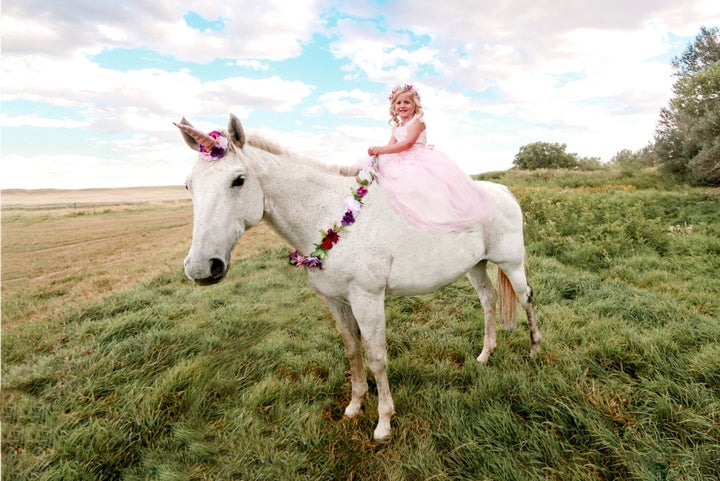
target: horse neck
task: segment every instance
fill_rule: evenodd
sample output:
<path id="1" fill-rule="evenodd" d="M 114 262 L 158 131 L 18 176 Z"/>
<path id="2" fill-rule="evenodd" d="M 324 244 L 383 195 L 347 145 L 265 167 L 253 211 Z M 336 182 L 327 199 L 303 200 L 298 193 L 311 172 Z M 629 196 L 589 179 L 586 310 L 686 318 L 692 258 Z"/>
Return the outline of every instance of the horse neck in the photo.
<path id="1" fill-rule="evenodd" d="M 308 254 L 314 249 L 313 245 L 321 240 L 319 231 L 329 229 L 344 213 L 344 201 L 348 194 L 351 180 L 317 166 L 310 165 L 298 159 L 266 153 L 262 151 L 259 156 L 251 160 L 251 165 L 258 178 L 264 192 L 264 220 L 290 244 L 304 254 Z"/>

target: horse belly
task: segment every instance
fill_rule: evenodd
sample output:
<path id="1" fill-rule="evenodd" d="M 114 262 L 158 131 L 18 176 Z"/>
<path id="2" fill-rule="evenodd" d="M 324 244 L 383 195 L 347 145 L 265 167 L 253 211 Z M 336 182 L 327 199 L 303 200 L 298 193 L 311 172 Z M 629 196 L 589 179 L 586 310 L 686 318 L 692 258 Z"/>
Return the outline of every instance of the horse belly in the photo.
<path id="1" fill-rule="evenodd" d="M 402 278 L 390 278 L 386 292 L 389 295 L 407 296 L 431 293 L 446 286 L 451 284 L 456 280 L 462 276 L 464 272 L 451 277 L 443 276 L 424 275 L 413 278 L 404 277 Z"/>
<path id="2" fill-rule="evenodd" d="M 457 236 L 448 236 L 448 241 L 453 237 L 461 237 L 462 240 L 456 238 L 451 242 L 432 243 L 424 246 L 420 245 L 410 248 L 399 249 L 393 257 L 387 281 L 387 293 L 395 295 L 413 295 L 429 293 L 446 286 L 452 283 L 462 276 L 475 265 L 483 259 L 484 249 L 478 238 L 474 236 Z"/>

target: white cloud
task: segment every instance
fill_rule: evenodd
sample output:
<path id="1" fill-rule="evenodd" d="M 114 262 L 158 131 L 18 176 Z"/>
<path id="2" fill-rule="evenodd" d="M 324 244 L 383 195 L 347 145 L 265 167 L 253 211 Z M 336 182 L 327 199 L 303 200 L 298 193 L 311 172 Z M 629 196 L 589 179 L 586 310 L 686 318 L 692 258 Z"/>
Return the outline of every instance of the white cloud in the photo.
<path id="1" fill-rule="evenodd" d="M 119 2 L 29 0 L 2 5 L 2 100 L 10 105 L 0 117 L 0 126 L 17 128 L 74 129 L 87 135 L 88 142 L 108 149 L 108 158 L 63 154 L 54 158 L 31 154 L 21 158 L 4 151 L 3 184 L 13 179 L 23 185 L 43 179 L 78 184 L 79 179 L 97 183 L 130 180 L 158 182 L 183 163 L 191 156 L 169 123 L 184 114 L 202 128 L 210 128 L 229 111 L 258 123 L 247 127 L 263 129 L 293 150 L 340 163 L 353 162 L 363 155 L 368 145 L 384 142 L 388 138 L 386 89 L 398 82 L 415 82 L 422 90 L 431 142 L 454 157 L 469 173 L 507 168 L 521 145 L 539 140 L 562 142 L 579 155 L 609 157 L 622 148 L 641 148 L 651 139 L 659 108 L 665 105 L 671 93 L 669 54 L 685 47 L 701 26 L 720 25 L 720 4 L 714 0 L 659 0 L 578 2 L 574 0 L 522 0 L 511 2 L 480 0 L 374 2 L 370 0 L 332 2 L 328 0 L 210 2 L 206 0 L 130 0 Z M 164 59 L 149 69 L 132 63 L 115 69 L 92 61 L 93 56 L 109 49 L 144 49 Z M 347 87 L 329 86 L 311 74 L 328 67 L 311 58 L 306 65 L 296 60 L 308 46 L 328 52 L 343 65 Z M 297 130 L 285 130 L 265 120 L 274 112 L 292 117 Z M 223 28 L 195 29 L 183 17 L 190 11 Z M 282 62 L 294 58 L 292 71 Z"/>
<path id="2" fill-rule="evenodd" d="M 669 34 L 694 35 L 701 25 L 716 25 L 720 19 L 720 4 L 702 1 L 681 5 L 668 0 L 625 3 L 597 2 L 593 4 L 564 0 L 502 3 L 471 0 L 439 4 L 428 0 L 417 0 L 410 9 L 405 4 L 394 4 L 386 14 L 384 28 L 391 32 L 405 32 L 409 30 L 433 39 L 426 48 L 438 53 L 434 61 L 421 63 L 425 68 L 430 64 L 441 75 L 425 78 L 438 86 L 460 85 L 482 93 L 492 86 L 492 95 L 485 97 L 484 105 L 442 92 L 428 111 L 442 118 L 440 138 L 490 151 L 495 150 L 492 144 L 476 142 L 489 127 L 493 132 L 507 132 L 506 124 L 516 124 L 514 152 L 503 150 L 507 165 L 522 144 L 538 140 L 566 142 L 582 155 L 609 158 L 621 148 L 639 148 L 651 140 L 660 107 L 664 106 L 671 94 L 672 76 L 667 60 L 658 61 L 676 45 L 671 44 Z M 337 55 L 345 55 L 372 78 L 383 79 L 389 74 L 403 80 L 414 75 L 425 79 L 423 69 L 392 56 L 390 47 L 380 48 L 384 36 L 377 32 L 375 36 L 348 28 L 333 51 Z M 461 125 L 451 111 L 464 120 L 472 117 L 476 132 L 464 136 L 452 135 Z M 495 121 L 504 125 L 482 125 L 472 111 L 495 115 Z M 398 44 L 411 50 L 403 37 Z"/>
<path id="3" fill-rule="evenodd" d="M 181 141 L 173 144 L 149 144 L 140 150 L 138 144 L 130 146 L 137 154 L 128 156 L 127 151 L 112 158 L 77 154 L 30 155 L 3 155 L 0 188 L 38 189 L 43 188 L 63 188 L 74 189 L 89 188 L 173 185 L 182 185 L 189 171 L 195 157 Z M 52 179 L 52 183 L 48 185 L 48 179 Z M 117 145 L 123 148 L 128 146 Z"/>
<path id="4" fill-rule="evenodd" d="M 25 126 L 45 128 L 63 128 L 67 129 L 82 128 L 89 126 L 87 122 L 66 118 L 57 118 L 45 117 L 34 114 L 15 116 L 11 117 L 4 114 L 0 114 L 0 125 L 7 127 L 20 127 Z"/>
<path id="5" fill-rule="evenodd" d="M 317 114 L 324 110 L 339 118 L 375 118 L 379 110 L 386 106 L 385 102 L 380 102 L 374 94 L 356 89 L 349 91 L 338 91 L 325 93 L 319 96 L 320 105 L 311 109 L 309 113 Z"/>
<path id="6" fill-rule="evenodd" d="M 11 57 L 3 59 L 3 100 L 23 99 L 46 104 L 80 109 L 87 127 L 110 132 L 118 132 L 137 129 L 150 130 L 164 129 L 168 119 L 179 115 L 224 115 L 230 106 L 252 106 L 273 111 L 287 111 L 312 92 L 311 86 L 298 81 L 286 81 L 276 76 L 260 79 L 230 77 L 222 80 L 202 82 L 185 70 L 173 72 L 157 69 L 130 70 L 125 72 L 100 67 L 86 58 L 79 55 L 69 60 L 56 60 L 39 57 Z M 20 125 L 23 119 L 33 120 L 25 115 L 15 118 L 4 116 L 2 126 Z"/>
<path id="7" fill-rule="evenodd" d="M 96 53 L 103 48 L 133 48 L 144 47 L 181 59 L 204 63 L 215 58 L 260 58 L 278 60 L 294 57 L 302 52 L 302 42 L 309 40 L 320 27 L 319 20 L 323 2 L 315 0 L 295 0 L 291 2 L 268 0 L 260 3 L 253 0 L 238 0 L 222 3 L 203 1 L 177 2 L 170 0 L 128 0 L 121 2 L 58 2 L 54 0 L 32 0 L 3 5 L 3 49 L 6 53 L 40 54 L 62 59 L 79 51 Z M 194 12 L 210 21 L 221 20 L 225 29 L 200 31 L 187 25 L 182 16 Z"/>
<path id="8" fill-rule="evenodd" d="M 424 65 L 439 64 L 437 57 L 438 53 L 434 49 L 423 46 L 414 46 L 412 41 L 407 34 L 391 32 L 382 32 L 376 29 L 374 23 L 369 21 L 358 21 L 351 19 L 341 19 L 333 32 L 337 37 L 330 45 L 332 53 L 339 58 L 347 58 L 351 63 L 345 68 L 350 71 L 360 70 L 369 80 L 389 82 L 398 81 L 409 81 L 412 75 Z"/>

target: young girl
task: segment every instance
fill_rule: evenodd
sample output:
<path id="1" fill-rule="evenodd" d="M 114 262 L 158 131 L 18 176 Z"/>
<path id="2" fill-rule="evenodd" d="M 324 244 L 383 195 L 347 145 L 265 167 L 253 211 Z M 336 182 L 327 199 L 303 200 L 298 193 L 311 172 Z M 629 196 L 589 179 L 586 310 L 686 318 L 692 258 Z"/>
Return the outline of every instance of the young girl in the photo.
<path id="1" fill-rule="evenodd" d="M 398 85 L 390 95 L 390 124 L 392 128 L 392 136 L 386 145 L 368 147 L 368 155 L 376 157 L 375 167 L 377 180 L 387 193 L 391 205 L 412 224 L 424 230 L 446 232 L 459 230 L 479 222 L 485 216 L 487 201 L 485 195 L 468 175 L 463 172 L 448 156 L 426 145 L 426 130 L 420 96 L 412 85 Z"/>

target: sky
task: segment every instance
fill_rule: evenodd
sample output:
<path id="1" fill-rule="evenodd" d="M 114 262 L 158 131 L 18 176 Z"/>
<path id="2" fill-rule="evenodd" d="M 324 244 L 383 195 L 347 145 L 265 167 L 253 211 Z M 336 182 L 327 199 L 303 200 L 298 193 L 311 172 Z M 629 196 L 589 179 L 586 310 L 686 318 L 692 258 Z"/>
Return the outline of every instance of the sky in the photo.
<path id="1" fill-rule="evenodd" d="M 364 157 L 370 145 L 384 145 L 390 137 L 387 94 L 398 82 L 415 84 L 422 97 L 429 142 L 452 157 L 469 174 L 509 169 L 521 146 L 538 141 L 567 144 L 567 152 L 608 161 L 622 149 L 638 150 L 652 141 L 660 111 L 672 96 L 673 73 L 670 62 L 692 44 L 701 27 L 720 26 L 720 3 L 716 0 L 442 0 L 230 0 L 225 2 L 160 0 L 4 0 L 1 5 L 0 150 L 0 188 L 83 188 L 182 185 L 197 155 L 184 144 L 174 123 L 185 117 L 204 131 L 226 128 L 230 112 L 241 118 L 245 130 L 257 132 L 292 151 L 331 164 L 349 165 Z"/>

